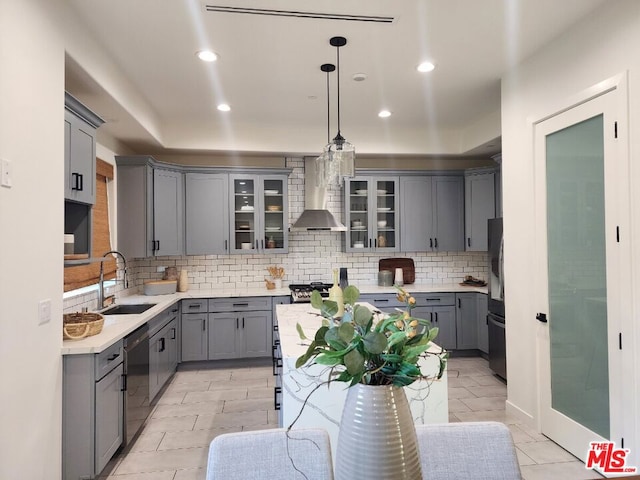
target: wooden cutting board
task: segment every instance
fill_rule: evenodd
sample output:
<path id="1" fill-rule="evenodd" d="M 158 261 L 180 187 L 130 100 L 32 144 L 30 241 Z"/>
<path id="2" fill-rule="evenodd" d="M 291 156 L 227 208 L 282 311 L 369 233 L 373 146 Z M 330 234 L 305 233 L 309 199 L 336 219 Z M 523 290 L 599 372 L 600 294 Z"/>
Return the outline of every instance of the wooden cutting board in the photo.
<path id="1" fill-rule="evenodd" d="M 403 272 L 403 278 L 404 284 L 411 284 L 415 282 L 415 266 L 414 261 L 410 258 L 388 258 L 384 259 L 379 259 L 379 270 L 389 270 L 395 273 L 395 268 L 402 268 Z"/>

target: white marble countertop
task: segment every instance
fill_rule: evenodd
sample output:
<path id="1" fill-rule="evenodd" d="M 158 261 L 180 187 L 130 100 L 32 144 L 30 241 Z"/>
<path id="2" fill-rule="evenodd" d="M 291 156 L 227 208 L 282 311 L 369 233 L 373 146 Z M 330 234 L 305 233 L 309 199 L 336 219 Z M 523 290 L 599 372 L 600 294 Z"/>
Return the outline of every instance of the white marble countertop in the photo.
<path id="1" fill-rule="evenodd" d="M 408 293 L 428 293 L 451 292 L 456 293 L 469 292 L 488 293 L 488 289 L 487 286 L 482 287 L 468 286 L 464 286 L 457 283 L 452 283 L 450 284 L 433 285 L 431 284 L 408 284 L 403 287 Z M 356 285 L 358 288 L 361 294 L 368 294 L 372 293 L 376 294 L 387 293 L 396 293 L 396 289 L 393 287 L 383 287 L 375 285 Z"/>

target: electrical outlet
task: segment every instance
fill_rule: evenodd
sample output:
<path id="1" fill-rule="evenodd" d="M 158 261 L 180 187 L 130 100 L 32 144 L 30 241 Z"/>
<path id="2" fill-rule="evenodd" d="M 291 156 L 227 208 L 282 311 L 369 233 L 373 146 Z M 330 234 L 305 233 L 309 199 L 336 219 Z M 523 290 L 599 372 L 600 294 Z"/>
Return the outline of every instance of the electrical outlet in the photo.
<path id="1" fill-rule="evenodd" d="M 38 324 L 41 325 L 45 323 L 50 322 L 51 318 L 51 300 L 49 299 L 39 301 L 38 306 Z"/>
<path id="2" fill-rule="evenodd" d="M 8 188 L 12 188 L 12 172 L 11 163 L 9 160 L 1 159 L 0 162 L 0 185 Z"/>

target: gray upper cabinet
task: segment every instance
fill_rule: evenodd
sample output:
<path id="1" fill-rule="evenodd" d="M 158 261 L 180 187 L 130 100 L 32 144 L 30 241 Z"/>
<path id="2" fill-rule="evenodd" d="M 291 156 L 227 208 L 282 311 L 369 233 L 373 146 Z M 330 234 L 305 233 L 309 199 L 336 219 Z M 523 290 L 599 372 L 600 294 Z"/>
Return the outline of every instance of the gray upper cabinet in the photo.
<path id="1" fill-rule="evenodd" d="M 488 246 L 487 231 L 487 220 L 496 216 L 495 203 L 495 177 L 493 172 L 488 173 L 470 174 L 465 177 L 465 247 L 466 251 L 487 251 Z"/>
<path id="2" fill-rule="evenodd" d="M 133 157 L 117 157 L 118 211 L 118 248 L 128 258 L 142 258 L 152 256 L 181 255 L 184 251 L 184 181 L 182 172 L 151 166 L 151 157 L 141 156 Z"/>
<path id="3" fill-rule="evenodd" d="M 89 204 L 95 204 L 96 172 L 96 129 L 105 122 L 71 95 L 65 92 L 65 178 L 64 182 L 65 194 L 65 199 L 80 203 Z"/>
<path id="4" fill-rule="evenodd" d="M 154 168 L 154 179 L 153 192 L 154 204 L 153 208 L 154 242 L 153 248 L 155 256 L 181 255 L 184 251 L 183 241 L 184 237 L 183 201 L 184 197 L 183 174 L 179 172 Z"/>
<path id="5" fill-rule="evenodd" d="M 416 251 L 463 251 L 464 225 L 464 207 L 463 178 L 459 176 L 402 176 L 400 180 L 401 202 L 401 251 L 407 252 Z"/>
<path id="6" fill-rule="evenodd" d="M 229 253 L 229 222 L 228 191 L 228 175 L 224 174 L 196 173 L 186 173 L 185 178 L 185 249 L 187 255 L 224 254 Z"/>
<path id="7" fill-rule="evenodd" d="M 346 252 L 374 251 L 383 252 L 394 252 L 399 251 L 399 183 L 398 177 L 373 177 L 362 176 L 349 179 L 345 183 L 345 214 L 347 230 L 346 237 Z"/>

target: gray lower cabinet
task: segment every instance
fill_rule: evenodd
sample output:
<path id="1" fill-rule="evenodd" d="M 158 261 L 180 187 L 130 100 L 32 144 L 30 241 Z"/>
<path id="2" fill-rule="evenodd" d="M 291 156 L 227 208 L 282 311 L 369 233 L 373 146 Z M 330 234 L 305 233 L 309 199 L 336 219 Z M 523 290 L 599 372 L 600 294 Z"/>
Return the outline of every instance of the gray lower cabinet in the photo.
<path id="1" fill-rule="evenodd" d="M 465 176 L 465 247 L 466 251 L 487 251 L 488 247 L 487 220 L 496 216 L 495 187 L 495 179 L 493 171 L 488 173 L 472 174 Z"/>
<path id="2" fill-rule="evenodd" d="M 92 479 L 98 476 L 123 442 L 124 393 L 123 388 L 123 344 L 121 340 L 98 354 L 65 355 L 63 359 L 62 470 L 62 479 L 67 480 Z"/>
<path id="3" fill-rule="evenodd" d="M 154 334 L 150 335 L 149 346 L 149 397 L 151 403 L 176 370 L 178 357 L 177 338 L 177 326 L 178 320 L 176 314 Z"/>
<path id="4" fill-rule="evenodd" d="M 254 357 L 267 357 L 271 355 L 272 345 L 272 332 L 273 306 L 271 297 L 232 297 L 213 299 L 190 299 L 182 301 L 181 336 L 181 361 L 211 360 Z"/>
<path id="5" fill-rule="evenodd" d="M 181 317 L 181 361 L 196 361 L 207 360 L 208 356 L 208 338 L 207 334 L 208 328 L 208 313 L 183 313 Z M 183 312 L 185 311 L 183 302 Z"/>
<path id="6" fill-rule="evenodd" d="M 228 174 L 196 173 L 185 173 L 185 248 L 187 255 L 221 254 L 229 254 L 229 217 Z"/>
<path id="7" fill-rule="evenodd" d="M 401 251 L 407 252 L 416 251 L 464 251 L 464 189 L 463 176 L 402 176 L 400 180 L 401 204 L 401 214 L 400 233 Z"/>
<path id="8" fill-rule="evenodd" d="M 485 354 L 489 354 L 488 327 L 488 299 L 487 294 L 478 293 L 476 294 L 477 306 L 477 331 L 478 335 L 477 339 L 478 349 Z"/>
<path id="9" fill-rule="evenodd" d="M 435 340 L 435 343 L 446 350 L 454 350 L 457 348 L 456 329 L 455 307 L 446 305 L 444 306 L 435 306 L 431 307 L 427 306 L 414 308 L 412 312 L 412 316 L 430 321 L 432 327 L 438 327 L 438 335 Z"/>
<path id="10" fill-rule="evenodd" d="M 478 294 L 474 292 L 460 293 L 456 294 L 456 326 L 457 350 L 478 349 L 478 321 L 477 298 Z"/>

